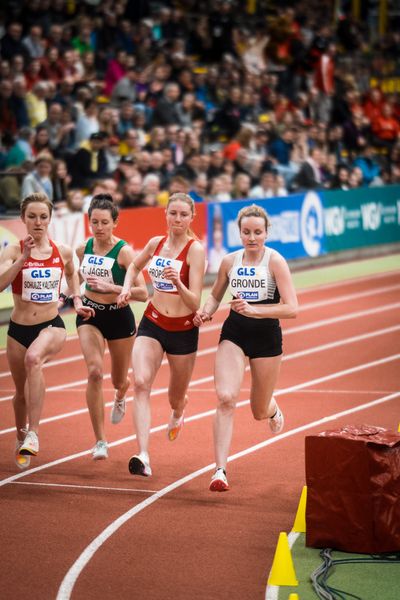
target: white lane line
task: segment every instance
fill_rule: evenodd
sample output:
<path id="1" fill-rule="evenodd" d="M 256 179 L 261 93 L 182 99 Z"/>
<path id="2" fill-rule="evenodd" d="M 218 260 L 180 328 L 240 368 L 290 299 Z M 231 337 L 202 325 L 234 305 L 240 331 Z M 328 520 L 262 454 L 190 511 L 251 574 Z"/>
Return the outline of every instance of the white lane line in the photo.
<path id="1" fill-rule="evenodd" d="M 396 285 L 385 286 L 381 288 L 355 293 L 340 296 L 332 298 L 300 305 L 300 312 L 304 312 L 308 310 L 316 308 L 353 300 L 357 300 L 361 298 L 367 297 L 400 289 L 400 284 L 394 284 Z M 83 358 L 81 353 L 72 356 L 51 361 L 45 364 L 43 368 L 48 368 L 73 362 L 80 360 Z M 213 325 L 207 325 L 200 328 L 200 334 L 204 334 L 213 331 L 223 324 L 215 324 Z M 229 304 L 224 304 L 219 307 L 218 312 L 230 309 Z M 0 378 L 10 376 L 10 371 L 0 373 Z M 73 339 L 78 339 L 77 335 L 73 336 L 69 336 L 67 340 Z M 109 354 L 108 347 L 104 353 Z"/>
<path id="2" fill-rule="evenodd" d="M 334 324 L 344 321 L 369 316 L 378 313 L 391 310 L 395 308 L 400 308 L 400 303 L 391 303 L 393 304 L 384 305 L 365 310 L 352 313 L 318 321 L 286 329 L 284 329 L 284 336 L 318 328 Z M 82 385 L 87 383 L 87 378 L 55 386 L 51 386 L 46 390 L 53 391 L 62 390 Z M 215 347 L 214 347 L 201 350 L 197 352 L 197 356 L 203 356 L 215 352 Z M 0 397 L 0 402 L 5 402 L 12 399 L 13 395 Z M 209 328 L 220 329 L 221 325 L 219 324 L 209 326 Z M 110 379 L 111 375 L 110 373 L 104 375 L 103 380 Z M 164 359 L 161 365 L 167 365 L 168 361 Z M 84 360 L 82 356 L 80 360 Z"/>
<path id="3" fill-rule="evenodd" d="M 328 381 L 394 361 L 400 360 L 400 354 L 396 354 L 339 371 L 285 388 L 276 391 L 274 395 L 277 396 L 295 392 L 323 382 Z M 91 450 L 85 450 L 38 466 L 15 474 L 0 481 L 0 487 L 42 470 L 91 454 Z M 215 413 L 215 408 L 185 418 L 186 423 L 211 416 Z M 124 438 L 108 443 L 109 448 L 118 446 L 136 439 L 136 435 L 131 435 Z M 151 428 L 150 433 L 154 433 L 162 431 L 167 428 L 167 423 Z M 245 400 L 237 403 L 236 407 L 242 407 L 249 404 L 249 400 Z M 399 395 L 397 392 L 393 396 Z M 209 379 L 207 376 L 204 381 Z M 286 434 L 280 434 L 281 437 Z"/>
<path id="4" fill-rule="evenodd" d="M 81 485 L 67 484 L 62 484 L 42 482 L 30 482 L 16 481 L 11 483 L 14 485 L 18 485 L 37 486 L 41 487 L 62 488 L 69 488 L 76 489 L 91 490 L 111 492 L 118 491 L 136 493 L 148 494 L 153 493 L 157 493 L 156 490 L 129 488 L 110 487 L 98 486 Z"/>
<path id="5" fill-rule="evenodd" d="M 124 513 L 101 532 L 86 548 L 71 567 L 65 576 L 61 584 L 57 594 L 56 600 L 69 600 L 75 584 L 79 576 L 94 555 L 111 536 L 130 519 L 146 508 L 151 505 L 164 496 L 214 468 L 215 462 L 191 473 L 167 486 L 145 500 Z M 359 411 L 365 410 L 393 399 L 400 396 L 400 392 L 398 392 L 363 405 L 339 412 L 291 430 L 283 434 L 280 434 L 263 442 L 250 447 L 229 457 L 228 462 L 234 461 L 291 436 L 296 434 Z"/>
<path id="6" fill-rule="evenodd" d="M 323 351 L 329 350 L 338 347 L 372 338 L 378 336 L 388 334 L 400 330 L 400 325 L 394 326 L 359 335 L 314 347 L 283 356 L 283 361 L 287 361 Z M 40 420 L 40 425 L 87 413 L 88 408 L 83 408 L 44 419 Z M 213 375 L 200 379 L 194 380 L 188 385 L 191 389 L 200 383 L 204 383 L 213 380 Z M 157 396 L 167 392 L 169 388 L 165 387 L 150 391 L 152 396 Z M 15 432 L 15 427 L 11 427 L 0 431 L 0 436 L 6 434 Z M 216 346 L 202 351 L 198 355 L 205 354 L 215 353 Z M 47 391 L 58 391 L 68 386 L 54 386 Z M 112 407 L 113 401 L 105 403 L 105 407 Z M 127 402 L 131 402 L 134 398 L 131 396 L 127 398 Z M 245 370 L 250 370 L 248 365 Z M 110 374 L 104 377 L 109 378 Z"/>

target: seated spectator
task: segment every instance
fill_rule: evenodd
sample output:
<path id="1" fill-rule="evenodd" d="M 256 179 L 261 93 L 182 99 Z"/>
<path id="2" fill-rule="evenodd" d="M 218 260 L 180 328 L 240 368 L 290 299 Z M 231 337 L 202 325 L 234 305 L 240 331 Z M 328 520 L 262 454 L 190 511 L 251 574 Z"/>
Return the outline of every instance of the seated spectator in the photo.
<path id="1" fill-rule="evenodd" d="M 84 103 L 84 112 L 77 119 L 75 130 L 75 142 L 78 147 L 84 140 L 88 140 L 92 134 L 99 132 L 98 107 L 96 101 L 90 97 Z"/>
<path id="2" fill-rule="evenodd" d="M 357 167 L 361 168 L 363 185 L 369 186 L 374 180 L 379 178 L 381 172 L 381 168 L 379 164 L 376 160 L 374 156 L 374 150 L 372 145 L 367 142 L 364 148 L 357 158 L 356 157 L 352 164 L 352 167 Z"/>
<path id="3" fill-rule="evenodd" d="M 245 173 L 238 173 L 234 178 L 233 188 L 232 193 L 232 199 L 245 199 L 249 197 L 250 190 L 251 186 L 251 179 L 249 175 Z"/>
<path id="4" fill-rule="evenodd" d="M 33 171 L 25 176 L 22 183 L 21 194 L 21 199 L 22 199 L 31 194 L 37 192 L 46 194 L 49 199 L 53 202 L 53 187 L 51 179 L 51 174 L 53 163 L 53 159 L 50 154 L 43 152 L 36 157 Z"/>
<path id="5" fill-rule="evenodd" d="M 181 125 L 180 115 L 177 109 L 177 102 L 180 95 L 180 88 L 176 83 L 170 82 L 165 87 L 163 97 L 158 101 L 153 111 L 152 120 L 152 125 L 155 126 L 159 125 L 162 126 L 173 125 L 171 124 Z"/>
<path id="6" fill-rule="evenodd" d="M 140 173 L 137 172 L 129 178 L 124 187 L 123 191 L 123 195 L 121 204 L 121 208 L 132 208 L 136 207 L 143 206 L 143 201 L 144 197 L 143 190 L 143 179 Z"/>
<path id="7" fill-rule="evenodd" d="M 287 196 L 288 192 L 285 187 L 279 187 L 277 178 L 277 174 L 272 171 L 267 171 L 262 174 L 260 184 L 255 186 L 251 189 L 249 193 L 249 197 L 254 199 L 261 198 L 267 198 L 283 196 Z"/>
<path id="8" fill-rule="evenodd" d="M 29 54 L 30 58 L 41 59 L 44 55 L 46 43 L 43 37 L 42 26 L 35 24 L 30 27 L 29 34 L 23 39 L 23 43 Z"/>
<path id="9" fill-rule="evenodd" d="M 120 106 L 123 101 L 128 101 L 132 105 L 134 104 L 137 98 L 137 87 L 138 75 L 141 69 L 134 65 L 130 65 L 127 69 L 123 77 L 119 79 L 113 88 L 111 96 L 111 101 L 113 105 Z"/>
<path id="10" fill-rule="evenodd" d="M 125 50 L 118 50 L 113 58 L 109 59 L 106 70 L 105 77 L 105 81 L 104 94 L 109 97 L 111 96 L 114 88 L 118 81 L 122 79 L 126 75 L 127 71 L 128 61 L 128 56 Z"/>
<path id="11" fill-rule="evenodd" d="M 48 86 L 46 82 L 40 81 L 33 85 L 32 89 L 26 95 L 26 102 L 28 111 L 29 123 L 31 127 L 35 127 L 47 119 L 47 107 L 46 98 Z"/>
<path id="12" fill-rule="evenodd" d="M 52 151 L 50 145 L 50 136 L 48 131 L 46 127 L 40 125 L 36 127 L 35 134 L 33 140 L 32 147 L 33 155 L 37 157 L 40 153 L 45 152 L 52 155 Z"/>
<path id="13" fill-rule="evenodd" d="M 3 174 L 0 178 L 0 214 L 5 211 L 10 212 L 19 212 L 22 195 L 21 194 L 21 184 L 20 180 L 22 167 L 24 166 L 23 164 L 19 167 L 11 167 L 6 170 L 6 174 Z"/>
<path id="14" fill-rule="evenodd" d="M 82 144 L 75 154 L 71 156 L 69 166 L 72 179 L 71 186 L 78 188 L 88 188 L 93 181 L 106 177 L 107 173 L 107 164 L 104 147 L 106 137 L 103 133 L 99 132 L 91 135 L 88 142 Z"/>
<path id="15" fill-rule="evenodd" d="M 67 197 L 69 190 L 69 185 L 71 181 L 71 178 L 67 170 L 67 166 L 65 161 L 61 159 L 54 160 L 54 162 L 52 170 L 52 174 L 51 178 L 53 187 L 53 202 L 55 205 L 59 203 L 64 203 L 67 201 Z"/>
<path id="16" fill-rule="evenodd" d="M 321 169 L 323 158 L 323 154 L 320 148 L 315 147 L 310 150 L 309 156 L 302 164 L 299 171 L 293 180 L 292 185 L 293 190 L 298 191 L 308 190 L 321 188 L 323 183 Z"/>
<path id="17" fill-rule="evenodd" d="M 330 189 L 337 190 L 341 190 L 345 191 L 349 190 L 349 185 L 348 181 L 349 179 L 350 171 L 347 165 L 343 164 L 338 164 L 336 168 L 336 173 L 334 178 L 330 182 Z"/>
<path id="18" fill-rule="evenodd" d="M 189 194 L 195 202 L 202 202 L 206 200 L 208 195 L 208 183 L 207 175 L 201 172 L 196 178 L 193 183 L 191 190 L 190 188 Z"/>
<path id="19" fill-rule="evenodd" d="M 382 106 L 382 114 L 371 121 L 371 125 L 373 136 L 373 144 L 378 147 L 385 148 L 390 150 L 400 138 L 400 122 L 394 117 L 392 105 L 387 102 Z"/>

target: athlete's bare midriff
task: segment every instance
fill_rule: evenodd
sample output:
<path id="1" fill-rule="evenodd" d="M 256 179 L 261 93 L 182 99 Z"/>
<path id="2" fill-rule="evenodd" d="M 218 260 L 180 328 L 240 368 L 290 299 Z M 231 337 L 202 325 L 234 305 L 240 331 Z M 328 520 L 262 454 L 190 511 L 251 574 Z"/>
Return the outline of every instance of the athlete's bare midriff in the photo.
<path id="1" fill-rule="evenodd" d="M 159 292 L 155 290 L 151 301 L 154 307 L 161 313 L 167 316 L 172 317 L 182 317 L 191 314 L 191 312 L 186 305 L 179 295 L 163 292 Z"/>
<path id="2" fill-rule="evenodd" d="M 13 293 L 14 303 L 14 307 L 11 316 L 11 320 L 16 323 L 22 325 L 34 325 L 54 319 L 58 314 L 58 302 L 45 303 L 41 304 L 23 300 L 19 295 Z"/>

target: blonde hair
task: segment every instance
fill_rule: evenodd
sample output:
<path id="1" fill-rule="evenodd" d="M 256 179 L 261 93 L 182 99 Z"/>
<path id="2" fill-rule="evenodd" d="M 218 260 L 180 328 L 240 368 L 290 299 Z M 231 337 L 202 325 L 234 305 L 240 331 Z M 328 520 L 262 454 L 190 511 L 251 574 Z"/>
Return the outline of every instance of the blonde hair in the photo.
<path id="1" fill-rule="evenodd" d="M 247 217 L 258 217 L 264 219 L 266 231 L 267 231 L 271 223 L 270 222 L 267 212 L 261 207 L 255 204 L 251 204 L 253 205 L 243 207 L 239 212 L 237 218 L 239 229 L 241 229 L 241 223 L 243 219 Z"/>
<path id="2" fill-rule="evenodd" d="M 178 201 L 182 201 L 186 203 L 190 208 L 193 218 L 195 215 L 195 205 L 194 201 L 190 195 L 182 192 L 178 192 L 171 194 L 168 200 L 166 207 L 167 211 L 171 203 Z M 198 238 L 191 228 L 188 228 L 187 233 L 188 236 L 197 240 Z"/>
<path id="3" fill-rule="evenodd" d="M 37 202 L 45 204 L 48 208 L 50 217 L 52 216 L 53 204 L 46 194 L 40 192 L 36 192 L 27 196 L 21 201 L 20 206 L 20 213 L 22 217 L 24 216 L 28 205 L 32 203 Z"/>

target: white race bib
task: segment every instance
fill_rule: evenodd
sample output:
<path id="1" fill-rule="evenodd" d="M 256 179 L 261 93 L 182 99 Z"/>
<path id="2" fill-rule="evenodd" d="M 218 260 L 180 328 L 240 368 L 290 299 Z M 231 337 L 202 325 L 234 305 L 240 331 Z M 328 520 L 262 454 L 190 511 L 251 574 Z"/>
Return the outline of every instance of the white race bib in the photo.
<path id="1" fill-rule="evenodd" d="M 23 300 L 38 303 L 49 303 L 58 301 L 60 284 L 62 271 L 59 267 L 43 267 L 39 268 L 25 268 L 22 272 L 22 292 L 21 296 Z"/>
<path id="2" fill-rule="evenodd" d="M 102 281 L 109 283 L 113 283 L 112 267 L 113 267 L 115 260 L 114 258 L 89 254 L 85 254 L 80 267 L 80 272 L 83 278 L 86 282 L 88 277 L 98 277 L 102 279 Z"/>
<path id="3" fill-rule="evenodd" d="M 148 272 L 154 288 L 158 291 L 165 292 L 172 292 L 177 291 L 176 286 L 169 280 L 165 279 L 164 274 L 164 270 L 167 266 L 176 269 L 179 274 L 180 272 L 184 261 L 154 255 L 148 267 Z"/>
<path id="4" fill-rule="evenodd" d="M 249 302 L 254 302 L 268 299 L 268 271 L 266 266 L 236 266 L 231 269 L 229 280 L 229 287 L 230 291 L 234 297 L 241 298 Z"/>

